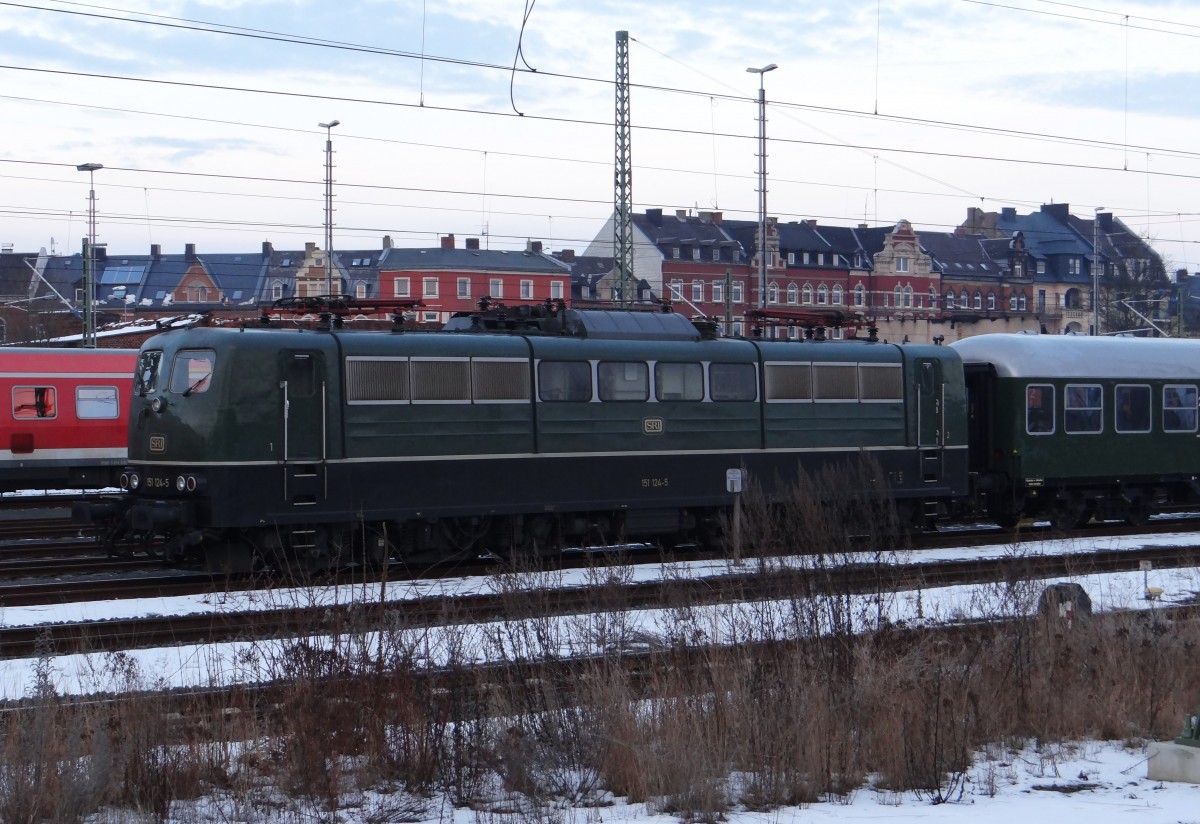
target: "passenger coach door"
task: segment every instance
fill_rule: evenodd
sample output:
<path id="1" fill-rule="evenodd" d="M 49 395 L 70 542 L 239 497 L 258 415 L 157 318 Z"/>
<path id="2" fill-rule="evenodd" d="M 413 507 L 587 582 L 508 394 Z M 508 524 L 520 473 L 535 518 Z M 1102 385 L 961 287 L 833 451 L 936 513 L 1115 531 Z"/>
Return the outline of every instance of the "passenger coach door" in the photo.
<path id="1" fill-rule="evenodd" d="M 283 495 L 285 500 L 295 506 L 315 506 L 326 498 L 326 469 L 327 447 L 325 413 L 325 388 L 322 378 L 324 373 L 322 354 L 315 352 L 290 351 L 281 355 L 280 372 L 284 377 L 279 384 L 282 412 L 283 434 L 282 439 L 284 468 Z"/>
<path id="2" fill-rule="evenodd" d="M 944 390 L 941 361 L 932 359 L 917 361 L 917 442 L 920 458 L 922 478 L 925 483 L 935 483 L 940 480 L 942 472 L 942 457 L 944 414 Z"/>

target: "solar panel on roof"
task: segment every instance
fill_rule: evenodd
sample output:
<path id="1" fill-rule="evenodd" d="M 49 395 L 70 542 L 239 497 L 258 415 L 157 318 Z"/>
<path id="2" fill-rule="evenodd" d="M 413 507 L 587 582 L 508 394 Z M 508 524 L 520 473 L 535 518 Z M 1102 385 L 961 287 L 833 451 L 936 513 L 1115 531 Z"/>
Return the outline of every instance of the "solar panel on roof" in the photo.
<path id="1" fill-rule="evenodd" d="M 123 265 L 119 266 L 108 266 L 102 271 L 99 282 L 102 285 L 111 285 L 134 284 L 139 283 L 145 270 L 144 265 Z"/>

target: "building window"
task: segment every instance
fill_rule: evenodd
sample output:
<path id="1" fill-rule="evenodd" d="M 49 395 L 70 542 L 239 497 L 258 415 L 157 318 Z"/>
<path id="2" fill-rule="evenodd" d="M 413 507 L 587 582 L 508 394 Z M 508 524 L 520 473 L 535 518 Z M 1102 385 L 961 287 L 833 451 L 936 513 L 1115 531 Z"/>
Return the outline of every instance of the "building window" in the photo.
<path id="1" fill-rule="evenodd" d="M 1024 276 L 1024 267 L 1023 262 L 1018 260 L 1013 262 L 1013 276 L 1019 278 Z"/>
<path id="2" fill-rule="evenodd" d="M 713 247 L 712 250 L 712 257 L 711 255 L 713 261 L 720 261 L 720 247 Z"/>
<path id="3" fill-rule="evenodd" d="M 810 262 L 810 252 L 802 252 L 802 261 L 804 265 L 808 265 Z"/>
<path id="4" fill-rule="evenodd" d="M 186 287 L 187 299 L 190 302 L 207 302 L 208 298 L 208 287 L 204 284 L 195 282 Z"/>
<path id="5" fill-rule="evenodd" d="M 835 285 L 832 289 L 832 305 L 839 306 L 843 305 L 843 288 L 839 285 Z"/>
<path id="6" fill-rule="evenodd" d="M 824 253 L 817 253 L 816 261 L 818 265 L 825 265 L 825 257 Z"/>
<path id="7" fill-rule="evenodd" d="M 724 283 L 721 281 L 714 281 L 711 286 L 712 292 L 712 301 L 715 303 L 724 303 Z"/>
<path id="8" fill-rule="evenodd" d="M 977 310 L 982 309 L 982 297 L 981 293 L 977 289 L 973 296 L 973 308 Z"/>
<path id="9" fill-rule="evenodd" d="M 406 298 L 411 296 L 410 287 L 410 279 L 406 277 L 398 277 L 394 279 L 394 296 L 400 298 Z"/>
<path id="10" fill-rule="evenodd" d="M 787 287 L 787 303 L 791 305 L 796 305 L 798 301 L 798 295 L 799 291 L 797 285 L 794 283 L 789 283 Z"/>
<path id="11" fill-rule="evenodd" d="M 828 299 L 828 288 L 823 284 L 817 288 L 817 305 L 827 305 Z"/>
<path id="12" fill-rule="evenodd" d="M 1044 260 L 1038 260 L 1036 266 L 1036 270 L 1038 274 L 1046 274 L 1046 264 Z"/>
<path id="13" fill-rule="evenodd" d="M 1081 260 L 1077 257 L 1072 257 L 1068 259 L 1068 275 L 1079 275 L 1081 272 Z"/>
<path id="14" fill-rule="evenodd" d="M 857 307 L 862 307 L 866 305 L 865 296 L 866 292 L 864 287 L 861 283 L 855 286 L 854 293 L 854 305 Z"/>
<path id="15" fill-rule="evenodd" d="M 895 271 L 898 273 L 905 273 L 909 272 L 909 258 L 905 256 L 896 256 L 895 261 L 896 267 Z"/>
<path id="16" fill-rule="evenodd" d="M 812 286 L 808 284 L 804 284 L 802 291 L 802 301 L 804 305 L 812 305 L 814 295 Z"/>
<path id="17" fill-rule="evenodd" d="M 914 305 L 914 292 L 912 286 L 906 286 L 903 293 L 904 305 L 905 308 L 912 308 Z"/>
<path id="18" fill-rule="evenodd" d="M 284 283 L 280 281 L 277 281 L 272 284 L 272 290 L 271 294 L 273 300 L 278 300 L 283 297 L 284 289 Z"/>
<path id="19" fill-rule="evenodd" d="M 1009 311 L 1017 311 L 1018 305 L 1018 296 L 1014 293 L 1010 294 L 1009 303 Z"/>
<path id="20" fill-rule="evenodd" d="M 953 290 L 947 290 L 945 298 L 945 309 L 955 309 L 955 295 Z"/>
<path id="21" fill-rule="evenodd" d="M 563 295 L 563 281 L 552 281 L 550 287 L 550 297 L 553 299 L 562 299 Z"/>
<path id="22" fill-rule="evenodd" d="M 356 298 L 361 299 L 366 298 L 367 294 L 367 285 L 362 282 L 358 282 L 355 287 L 355 292 Z"/>
<path id="23" fill-rule="evenodd" d="M 457 279 L 457 298 L 470 298 L 470 279 L 466 277 L 461 277 Z"/>
<path id="24" fill-rule="evenodd" d="M 674 301 L 681 301 L 683 297 L 682 287 L 683 285 L 681 280 L 676 279 L 670 282 L 670 298 Z"/>
<path id="25" fill-rule="evenodd" d="M 742 281 L 736 280 L 732 283 L 731 289 L 732 295 L 732 302 L 741 304 L 744 300 L 744 285 Z M 740 335 L 740 330 L 736 333 Z"/>
<path id="26" fill-rule="evenodd" d="M 439 293 L 438 290 L 438 277 L 425 277 L 423 280 L 423 284 L 422 297 L 437 297 Z"/>
<path id="27" fill-rule="evenodd" d="M 1021 294 L 1018 300 L 1019 310 L 1023 312 L 1027 310 L 1027 298 L 1025 294 Z"/>
<path id="28" fill-rule="evenodd" d="M 524 300 L 532 300 L 534 296 L 533 293 L 533 280 L 520 280 L 520 298 Z"/>
<path id="29" fill-rule="evenodd" d="M 671 248 L 671 257 L 674 259 L 680 259 L 680 248 L 677 246 Z"/>
<path id="30" fill-rule="evenodd" d="M 701 252 L 700 247 L 697 246 L 692 248 L 692 259 L 698 261 L 700 260 Z"/>
<path id="31" fill-rule="evenodd" d="M 987 298 L 987 308 L 989 311 L 996 309 L 996 297 L 993 292 L 989 292 Z"/>
<path id="32" fill-rule="evenodd" d="M 692 302 L 704 302 L 704 282 L 700 280 L 692 280 Z"/>
<path id="33" fill-rule="evenodd" d="M 902 288 L 898 285 L 894 287 L 893 294 L 893 303 L 896 308 L 901 308 L 902 304 Z"/>
<path id="34" fill-rule="evenodd" d="M 959 308 L 966 309 L 970 307 L 970 296 L 967 290 L 963 289 L 960 293 L 959 298 Z"/>
<path id="35" fill-rule="evenodd" d="M 499 299 L 503 298 L 503 280 L 498 278 L 489 279 L 489 296 L 493 299 Z"/>
<path id="36" fill-rule="evenodd" d="M 779 288 L 777 283 L 771 282 L 768 287 L 768 303 L 773 304 L 777 304 L 778 302 Z"/>
<path id="37" fill-rule="evenodd" d="M 787 252 L 787 261 L 789 265 L 794 265 L 796 261 L 795 252 Z"/>

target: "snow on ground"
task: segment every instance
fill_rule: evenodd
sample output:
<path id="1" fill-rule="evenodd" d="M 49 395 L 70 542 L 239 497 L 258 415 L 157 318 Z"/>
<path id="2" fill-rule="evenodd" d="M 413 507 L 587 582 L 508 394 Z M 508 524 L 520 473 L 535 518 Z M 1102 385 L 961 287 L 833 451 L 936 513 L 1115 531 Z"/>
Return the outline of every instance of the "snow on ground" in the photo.
<path id="1" fill-rule="evenodd" d="M 933 803 L 927 796 L 879 791 L 864 786 L 846 798 L 762 812 L 730 811 L 723 820 L 728 824 L 791 824 L 795 822 L 918 822 L 970 822 L 974 824 L 1041 824 L 1047 822 L 1102 824 L 1200 824 L 1200 786 L 1163 783 L 1146 779 L 1146 756 L 1140 748 L 1126 748 L 1118 742 L 1085 742 L 1027 747 L 1019 752 L 992 750 L 978 753 L 976 763 L 944 803 Z M 382 821 L 402 821 L 417 824 L 499 824 L 508 821 L 530 824 L 672 824 L 680 819 L 645 804 L 629 804 L 618 798 L 605 798 L 606 806 L 531 810 L 510 798 L 496 798 L 494 810 L 454 808 L 442 799 L 413 799 L 401 793 L 386 795 L 367 793 L 344 797 L 336 816 L 317 806 L 307 807 L 302 801 L 276 799 L 262 807 L 212 796 L 193 801 L 174 803 L 169 821 L 182 823 L 251 822 L 255 824 L 292 824 L 298 820 L 359 824 Z"/>
<path id="2" fill-rule="evenodd" d="M 660 639 L 679 619 L 678 611 L 650 610 L 630 613 L 556 617 L 540 625 L 537 640 L 559 643 L 556 649 L 518 647 L 523 633 L 506 632 L 500 624 L 402 629 L 391 639 L 431 666 L 442 665 L 453 655 L 457 661 L 596 653 L 626 639 Z M 14 626 L 146 616 L 244 612 L 280 607 L 379 602 L 380 584 L 355 586 L 293 588 L 6 608 L 0 609 L 0 624 Z M 257 682 L 266 678 L 283 643 L 258 641 L 204 645 L 185 645 L 127 651 L 121 657 L 122 672 L 139 672 L 155 687 L 215 686 Z M 1004 586 L 951 586 L 855 598 L 857 613 L 907 625 L 1031 613 L 1043 586 L 1054 581 L 1024 583 L 1017 594 Z M 1200 592 L 1200 569 L 1185 568 L 1105 575 L 1082 575 L 1069 579 L 1085 588 L 1096 612 L 1119 609 L 1153 609 L 1161 605 L 1194 600 Z M 1082 540 L 1070 539 L 919 552 L 920 561 L 1012 556 L 1195 544 L 1195 533 Z M 747 631 L 766 633 L 789 620 L 786 606 L 767 604 L 699 606 L 692 616 L 695 643 L 727 643 L 752 640 Z M 104 654 L 55 655 L 49 662 L 56 689 L 62 694 L 83 694 L 110 689 L 110 662 Z M 384 596 L 387 601 L 493 593 L 506 584 L 503 576 L 477 576 L 451 579 L 388 582 Z M 638 564 L 620 570 L 633 581 L 720 575 L 757 569 L 757 560 L 738 565 L 725 561 L 669 564 Z M 40 662 L 32 659 L 0 660 L 0 701 L 16 698 L 28 693 Z M 586 586 L 598 574 L 594 569 L 520 575 L 520 586 Z M 1146 587 L 1162 589 L 1159 600 L 1146 600 Z M 370 649 L 377 638 L 365 637 L 354 641 Z"/>

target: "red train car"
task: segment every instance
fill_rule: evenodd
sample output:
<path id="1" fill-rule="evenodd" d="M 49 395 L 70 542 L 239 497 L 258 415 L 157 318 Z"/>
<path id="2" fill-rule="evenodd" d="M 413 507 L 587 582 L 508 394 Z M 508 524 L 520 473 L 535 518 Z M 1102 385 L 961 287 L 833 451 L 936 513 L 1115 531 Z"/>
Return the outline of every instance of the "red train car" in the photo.
<path id="1" fill-rule="evenodd" d="M 115 485 L 127 457 L 128 410 L 138 351 L 134 350 L 19 348 L 0 348 L 0 402 L 8 406 L 0 409 L 0 491 L 64 488 L 99 488 Z"/>

